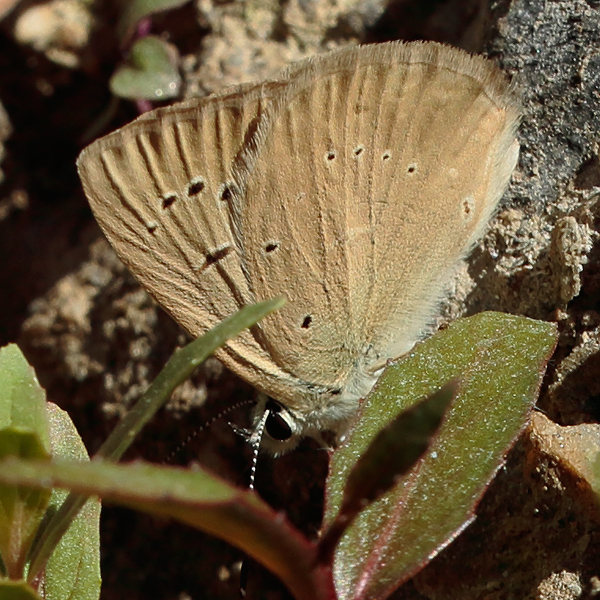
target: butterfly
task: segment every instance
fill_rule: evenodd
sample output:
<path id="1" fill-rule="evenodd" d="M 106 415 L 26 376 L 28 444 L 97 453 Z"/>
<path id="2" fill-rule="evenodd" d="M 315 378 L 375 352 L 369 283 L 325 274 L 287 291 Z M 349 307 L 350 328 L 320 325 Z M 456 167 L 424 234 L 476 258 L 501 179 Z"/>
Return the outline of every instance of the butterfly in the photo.
<path id="1" fill-rule="evenodd" d="M 487 59 L 432 42 L 390 43 L 344 48 L 294 64 L 272 81 L 244 85 L 204 98 L 197 98 L 150 112 L 85 148 L 78 159 L 79 174 L 96 219 L 122 261 L 149 292 L 193 336 L 200 335 L 243 306 L 283 294 L 288 300 L 286 306 L 229 342 L 216 353 L 219 360 L 274 401 L 260 401 L 255 420 L 266 419 L 265 446 L 277 454 L 293 448 L 304 435 L 322 439 L 325 432 L 341 435 L 388 361 L 405 353 L 423 336 L 454 269 L 482 235 L 506 187 L 518 159 L 519 146 L 515 136 L 521 110 L 503 73 Z"/>

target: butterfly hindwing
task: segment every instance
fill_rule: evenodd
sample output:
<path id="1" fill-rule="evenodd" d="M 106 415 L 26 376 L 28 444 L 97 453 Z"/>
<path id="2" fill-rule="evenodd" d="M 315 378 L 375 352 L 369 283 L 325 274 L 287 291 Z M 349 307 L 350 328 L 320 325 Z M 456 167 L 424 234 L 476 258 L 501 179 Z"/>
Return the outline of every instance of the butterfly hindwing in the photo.
<path id="1" fill-rule="evenodd" d="M 519 115 L 503 77 L 487 61 L 437 44 L 393 44 L 357 48 L 317 58 L 300 69 L 258 130 L 254 145 L 245 151 L 245 168 L 238 171 L 240 194 L 234 201 L 236 235 L 242 248 L 243 268 L 253 295 L 259 299 L 284 294 L 290 303 L 261 326 L 261 342 L 279 368 L 294 374 L 305 388 L 290 404 L 299 411 L 314 409 L 310 388 L 346 389 L 351 384 L 359 396 L 371 387 L 373 374 L 389 360 L 410 349 L 425 327 L 453 268 L 480 236 L 498 202 L 517 160 L 517 147 L 513 136 Z"/>

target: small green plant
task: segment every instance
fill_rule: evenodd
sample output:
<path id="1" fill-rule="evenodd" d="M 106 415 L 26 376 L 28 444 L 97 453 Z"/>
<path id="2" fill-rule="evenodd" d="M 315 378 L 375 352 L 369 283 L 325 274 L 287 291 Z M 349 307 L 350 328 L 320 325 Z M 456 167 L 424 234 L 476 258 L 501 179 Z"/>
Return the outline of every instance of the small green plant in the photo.
<path id="1" fill-rule="evenodd" d="M 48 560 L 43 575 L 31 571 L 32 550 L 38 534 L 46 519 L 58 510 L 67 495 L 65 491 L 48 488 L 33 489 L 10 485 L 0 485 L 0 550 L 2 573 L 0 580 L 0 595 L 4 598 L 49 598 L 53 599 L 74 598 L 97 598 L 100 592 L 99 537 L 100 502 L 97 498 L 87 500 L 76 517 L 72 519 Z M 76 460 L 84 463 L 89 461 L 84 445 L 67 413 L 46 400 L 44 391 L 40 386 L 33 371 L 16 345 L 11 345 L 0 349 L 0 456 L 47 462 L 61 459 Z"/>
<path id="2" fill-rule="evenodd" d="M 137 101 L 163 101 L 178 97 L 180 93 L 181 77 L 179 72 L 180 58 L 177 48 L 160 37 L 149 34 L 150 20 L 154 14 L 176 8 L 185 4 L 190 0 L 135 0 L 131 2 L 124 2 L 117 29 L 117 33 L 122 47 L 127 49 L 127 60 L 118 66 L 112 76 L 109 83 L 111 91 L 115 96 Z"/>
<path id="3" fill-rule="evenodd" d="M 119 424 L 97 454 L 95 465 L 90 464 L 84 445 L 68 415 L 46 399 L 33 371 L 15 344 L 0 350 L 0 459 L 12 459 L 13 465 L 7 471 L 9 478 L 27 474 L 27 466 L 36 462 L 41 466 L 57 467 L 66 477 L 69 465 L 107 467 L 102 461 L 116 461 L 128 447 L 142 427 L 168 399 L 175 387 L 188 378 L 192 371 L 229 338 L 255 323 L 268 313 L 283 305 L 281 298 L 246 308 L 176 353 L 138 403 Z M 9 482 L 0 486 L 0 597 L 12 599 L 24 598 L 77 599 L 92 600 L 99 597 L 101 580 L 99 566 L 99 501 L 59 490 L 47 479 L 30 488 Z"/>
<path id="4" fill-rule="evenodd" d="M 101 450 L 104 459 L 86 463 L 53 458 L 9 458 L 0 464 L 0 479 L 5 485 L 43 488 L 64 487 L 82 496 L 72 495 L 42 533 L 36 547 L 44 547 L 64 526 L 52 525 L 68 514 L 70 519 L 91 493 L 133 508 L 167 516 L 217 536 L 237 546 L 275 573 L 298 600 L 384 598 L 421 568 L 474 518 L 474 508 L 527 422 L 534 405 L 545 368 L 556 342 L 555 325 L 496 313 L 485 313 L 459 321 L 416 347 L 411 353 L 388 367 L 363 405 L 354 426 L 343 443 L 331 456 L 323 531 L 318 541 L 308 540 L 252 491 L 237 489 L 206 471 L 162 467 L 145 464 L 118 465 L 107 462 L 120 456 L 136 432 L 190 369 L 179 351 L 179 368 L 169 367 L 156 379 L 162 391 L 141 402 L 146 408 L 127 416 Z"/>

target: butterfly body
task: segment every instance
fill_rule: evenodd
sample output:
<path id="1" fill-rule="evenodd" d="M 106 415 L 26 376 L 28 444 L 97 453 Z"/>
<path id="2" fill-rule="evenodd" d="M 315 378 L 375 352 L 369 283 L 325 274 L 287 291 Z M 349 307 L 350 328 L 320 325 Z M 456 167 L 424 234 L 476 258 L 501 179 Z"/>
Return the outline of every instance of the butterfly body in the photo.
<path id="1" fill-rule="evenodd" d="M 518 145 L 514 137 L 519 111 L 504 77 L 486 60 L 435 43 L 391 43 L 346 49 L 310 59 L 288 69 L 277 81 L 242 86 L 226 93 L 154 111 L 89 146 L 77 161 L 85 190 L 100 225 L 128 268 L 185 329 L 197 336 L 245 305 L 283 294 L 289 300 L 285 307 L 230 342 L 216 354 L 226 365 L 279 403 L 292 432 L 288 439 L 269 441 L 274 453 L 289 449 L 303 436 L 327 431 L 342 432 L 388 360 L 406 353 L 423 334 L 453 269 L 481 236 L 502 195 L 518 158 Z"/>

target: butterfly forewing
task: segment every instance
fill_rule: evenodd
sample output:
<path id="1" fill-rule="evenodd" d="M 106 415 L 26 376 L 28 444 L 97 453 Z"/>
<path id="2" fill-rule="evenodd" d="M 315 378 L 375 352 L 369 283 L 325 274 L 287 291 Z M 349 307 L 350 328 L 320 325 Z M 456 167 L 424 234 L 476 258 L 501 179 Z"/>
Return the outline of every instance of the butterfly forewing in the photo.
<path id="1" fill-rule="evenodd" d="M 198 335 L 254 300 L 240 265 L 239 249 L 233 239 L 229 206 L 234 165 L 275 95 L 287 84 L 283 81 L 243 87 L 221 96 L 195 100 L 149 113 L 84 149 L 78 161 L 78 167 L 85 191 L 99 224 L 122 260 L 147 290 L 193 335 Z M 232 343 L 229 351 L 242 364 L 260 364 L 268 357 L 247 331 L 243 337 Z"/>

